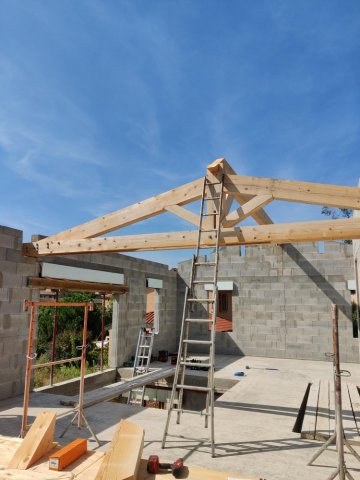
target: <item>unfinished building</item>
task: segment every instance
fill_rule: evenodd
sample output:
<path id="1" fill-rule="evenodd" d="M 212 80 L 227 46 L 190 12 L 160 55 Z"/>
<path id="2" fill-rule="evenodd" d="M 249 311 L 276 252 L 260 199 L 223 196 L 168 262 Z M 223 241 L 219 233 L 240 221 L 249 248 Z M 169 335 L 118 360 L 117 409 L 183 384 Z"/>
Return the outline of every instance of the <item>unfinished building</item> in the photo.
<path id="1" fill-rule="evenodd" d="M 221 234 L 204 233 L 201 246 L 212 249 L 218 242 L 219 256 L 216 286 L 220 300 L 213 311 L 207 306 L 199 306 L 196 313 L 204 323 L 195 326 L 192 338 L 199 342 L 191 347 L 191 354 L 207 352 L 202 343 L 212 328 L 216 329 L 216 354 L 283 359 L 324 360 L 324 352 L 332 351 L 331 304 L 337 305 L 339 312 L 340 349 L 342 361 L 359 363 L 359 344 L 352 316 L 351 295 L 355 283 L 358 296 L 359 246 L 360 230 L 357 214 L 353 219 L 296 223 L 275 225 L 262 208 L 274 200 L 294 201 L 345 208 L 360 209 L 360 196 L 358 188 L 332 186 L 237 176 L 225 160 L 221 159 L 208 167 L 207 176 L 215 184 L 221 178 L 224 185 L 224 200 L 217 220 L 214 215 L 218 206 L 215 196 L 207 211 L 210 218 L 208 229 L 221 227 Z M 202 178 L 184 186 L 49 238 L 34 237 L 32 243 L 23 245 L 21 231 L 1 226 L 0 245 L 1 270 L 0 339 L 1 364 L 0 395 L 3 400 L 21 394 L 24 386 L 28 315 L 23 309 L 23 300 L 38 300 L 40 287 L 65 288 L 69 279 L 56 279 L 46 275 L 47 265 L 87 270 L 89 283 L 94 283 L 95 272 L 109 272 L 123 275 L 122 289 L 107 287 L 114 295 L 110 364 L 112 372 L 107 382 L 115 381 L 116 372 L 134 353 L 140 327 L 144 326 L 146 314 L 146 293 L 149 286 L 155 287 L 157 332 L 154 349 L 177 353 L 183 314 L 184 297 L 191 278 L 192 260 L 180 263 L 177 270 L 169 270 L 166 265 L 133 258 L 112 252 L 123 252 L 196 247 L 197 230 L 125 237 L 97 237 L 164 211 L 170 212 L 199 227 L 199 217 L 183 206 L 202 197 Z M 198 298 L 211 299 L 214 286 L 210 277 L 202 272 Z M 258 226 L 235 227 L 250 215 L 258 222 Z M 207 253 L 202 262 L 212 263 L 214 254 Z M 98 292 L 105 286 L 98 283 L 92 288 Z M 341 241 L 354 238 L 353 246 Z M 232 208 L 233 199 L 241 205 Z M 208 318 L 214 316 L 213 326 Z"/>

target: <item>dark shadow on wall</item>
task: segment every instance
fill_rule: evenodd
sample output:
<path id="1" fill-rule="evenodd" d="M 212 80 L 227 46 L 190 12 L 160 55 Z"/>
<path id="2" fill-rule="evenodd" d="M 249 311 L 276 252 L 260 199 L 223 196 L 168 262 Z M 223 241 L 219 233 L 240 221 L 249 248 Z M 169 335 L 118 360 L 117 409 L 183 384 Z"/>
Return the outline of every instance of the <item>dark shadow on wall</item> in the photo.
<path id="1" fill-rule="evenodd" d="M 337 305 L 340 311 L 351 321 L 351 304 L 345 300 L 345 299 L 329 282 L 304 256 L 293 244 L 287 244 L 283 245 L 280 245 L 283 251 L 288 254 L 291 259 L 295 262 L 314 283 L 329 299 L 333 304 Z"/>
<path id="2" fill-rule="evenodd" d="M 216 335 L 216 354 L 243 356 L 245 355 L 236 342 L 232 337 L 236 333 L 222 332 L 218 332 Z M 185 292 L 187 284 L 178 274 L 177 287 L 177 316 L 176 320 L 177 344 L 179 343 L 184 304 Z M 190 327 L 190 333 L 189 338 L 200 340 L 208 340 L 210 335 L 208 325 L 203 325 L 195 324 Z M 209 314 L 207 308 L 201 304 L 196 304 L 190 317 L 197 318 L 209 318 Z M 208 347 L 191 345 L 191 354 L 202 353 L 208 353 Z M 233 296 L 238 296 L 239 294 L 237 287 L 234 284 L 234 289 Z M 212 283 L 210 279 L 208 283 Z"/>

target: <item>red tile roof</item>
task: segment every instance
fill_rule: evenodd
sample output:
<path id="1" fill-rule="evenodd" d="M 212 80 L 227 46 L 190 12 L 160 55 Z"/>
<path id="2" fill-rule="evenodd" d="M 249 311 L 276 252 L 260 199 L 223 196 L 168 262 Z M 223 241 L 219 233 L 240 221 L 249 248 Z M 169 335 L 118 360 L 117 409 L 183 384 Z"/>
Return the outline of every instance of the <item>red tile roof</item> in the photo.
<path id="1" fill-rule="evenodd" d="M 147 312 L 146 315 L 146 324 L 153 324 L 154 322 L 154 313 L 153 311 L 151 312 Z"/>
<path id="2" fill-rule="evenodd" d="M 218 332 L 229 332 L 233 330 L 232 321 L 225 319 L 221 317 L 217 316 L 216 318 L 215 331 Z M 211 328 L 211 324 L 209 321 L 209 331 Z"/>

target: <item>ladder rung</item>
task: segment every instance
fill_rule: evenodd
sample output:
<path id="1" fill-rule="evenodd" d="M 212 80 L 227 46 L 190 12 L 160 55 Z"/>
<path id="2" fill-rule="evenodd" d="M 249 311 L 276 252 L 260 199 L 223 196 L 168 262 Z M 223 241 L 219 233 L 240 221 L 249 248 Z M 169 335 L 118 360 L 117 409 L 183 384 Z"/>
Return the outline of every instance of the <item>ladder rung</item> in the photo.
<path id="1" fill-rule="evenodd" d="M 211 388 L 209 387 L 202 387 L 198 386 L 190 385 L 177 384 L 176 387 L 182 389 L 187 390 L 202 391 L 206 392 L 211 391 Z"/>
<path id="2" fill-rule="evenodd" d="M 186 318 L 185 321 L 191 323 L 211 323 L 212 321 L 213 320 L 205 319 Z"/>
<path id="3" fill-rule="evenodd" d="M 211 416 L 211 413 L 206 413 L 206 412 L 190 410 L 181 409 L 174 407 L 172 410 L 177 412 L 189 414 L 196 414 L 202 416 Z"/>
<path id="4" fill-rule="evenodd" d="M 140 345 L 139 348 L 150 348 L 150 345 Z"/>
<path id="5" fill-rule="evenodd" d="M 216 266 L 216 262 L 195 262 L 195 266 Z"/>
<path id="6" fill-rule="evenodd" d="M 183 340 L 183 343 L 193 344 L 206 345 L 211 345 L 213 342 L 210 340 L 198 340 L 186 339 L 188 340 Z"/>
<path id="7" fill-rule="evenodd" d="M 218 229 L 216 228 L 212 228 L 214 229 L 201 229 L 200 232 L 202 233 L 213 232 L 217 232 Z M 208 246 L 207 248 L 209 248 Z"/>
<path id="8" fill-rule="evenodd" d="M 214 303 L 215 300 L 213 299 L 208 299 L 188 298 L 187 300 L 188 302 L 203 303 Z"/>
<path id="9" fill-rule="evenodd" d="M 213 281 L 209 280 L 193 280 L 193 284 L 213 284 Z"/>
<path id="10" fill-rule="evenodd" d="M 217 181 L 219 182 L 208 182 L 207 180 L 206 185 L 206 186 L 213 185 L 218 185 L 222 183 L 223 182 Z"/>
<path id="11" fill-rule="evenodd" d="M 212 212 L 214 213 L 202 214 L 202 216 L 209 216 L 220 215 L 220 213 L 216 212 Z"/>
<path id="12" fill-rule="evenodd" d="M 220 196 L 216 196 L 214 197 L 206 197 L 205 196 L 204 201 L 217 200 L 221 198 Z"/>
<path id="13" fill-rule="evenodd" d="M 140 358 L 147 359 L 150 357 L 148 356 L 142 356 L 140 355 L 136 358 Z"/>
<path id="14" fill-rule="evenodd" d="M 195 366 L 193 367 L 198 367 L 202 368 L 203 367 L 210 368 L 211 366 L 210 364 L 206 363 L 195 362 L 187 361 L 181 361 L 180 364 L 186 366 L 191 366 L 189 367 Z"/>

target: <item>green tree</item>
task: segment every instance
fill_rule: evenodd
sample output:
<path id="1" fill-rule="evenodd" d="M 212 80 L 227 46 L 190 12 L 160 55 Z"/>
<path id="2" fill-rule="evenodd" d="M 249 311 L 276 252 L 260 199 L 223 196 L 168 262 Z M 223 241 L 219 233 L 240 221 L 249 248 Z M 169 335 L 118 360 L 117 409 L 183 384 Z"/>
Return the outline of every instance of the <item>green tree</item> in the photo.
<path id="1" fill-rule="evenodd" d="M 332 219 L 347 218 L 351 218 L 353 215 L 353 211 L 352 209 L 340 208 L 331 208 L 327 206 L 323 206 L 321 212 L 323 215 L 331 217 Z M 352 240 L 345 240 L 344 243 L 348 244 L 352 244 Z"/>

